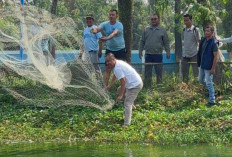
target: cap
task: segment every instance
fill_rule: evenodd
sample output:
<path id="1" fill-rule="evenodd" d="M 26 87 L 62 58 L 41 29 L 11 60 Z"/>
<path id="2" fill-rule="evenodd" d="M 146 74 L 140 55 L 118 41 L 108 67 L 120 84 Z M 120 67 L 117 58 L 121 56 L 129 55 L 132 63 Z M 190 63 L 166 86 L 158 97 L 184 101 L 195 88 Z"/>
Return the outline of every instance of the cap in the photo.
<path id="1" fill-rule="evenodd" d="M 94 18 L 92 14 L 88 14 L 86 17 L 86 18 L 90 18 L 94 20 Z"/>

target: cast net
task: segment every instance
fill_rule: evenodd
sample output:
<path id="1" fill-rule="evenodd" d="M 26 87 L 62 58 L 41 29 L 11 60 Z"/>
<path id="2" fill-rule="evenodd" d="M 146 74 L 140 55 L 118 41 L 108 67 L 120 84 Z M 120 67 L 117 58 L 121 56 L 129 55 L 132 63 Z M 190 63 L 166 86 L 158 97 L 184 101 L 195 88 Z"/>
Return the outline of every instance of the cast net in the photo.
<path id="1" fill-rule="evenodd" d="M 12 4 L 1 9 L 0 16 L 0 45 L 1 49 L 0 58 L 1 63 L 0 76 L 0 80 L 1 92 L 9 92 L 17 101 L 17 102 L 25 105 L 48 106 L 75 105 L 89 106 L 97 108 L 101 110 L 106 110 L 111 108 L 113 104 L 111 97 L 104 90 L 101 72 L 96 71 L 90 60 L 89 56 L 85 54 L 84 59 L 78 59 L 79 52 L 77 48 L 81 47 L 82 39 L 81 35 L 77 33 L 78 31 L 75 22 L 69 17 L 58 18 L 53 16 L 48 12 L 33 6 L 26 6 L 22 7 L 19 5 L 12 3 Z M 56 49 L 56 57 L 54 60 L 54 49 Z M 19 53 L 23 50 L 23 55 Z"/>

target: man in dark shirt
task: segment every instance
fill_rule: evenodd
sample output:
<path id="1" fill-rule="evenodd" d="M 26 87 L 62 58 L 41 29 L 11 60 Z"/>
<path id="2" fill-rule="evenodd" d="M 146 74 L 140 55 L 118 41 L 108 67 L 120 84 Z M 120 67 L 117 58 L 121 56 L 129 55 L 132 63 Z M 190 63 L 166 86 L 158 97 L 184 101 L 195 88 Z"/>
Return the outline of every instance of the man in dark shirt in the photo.
<path id="1" fill-rule="evenodd" d="M 155 65 L 149 64 L 145 66 L 145 79 L 144 83 L 145 87 L 150 87 L 152 84 L 152 73 L 153 65 L 155 68 L 156 76 L 157 80 L 157 84 L 162 83 L 162 63 L 163 55 L 162 57 L 163 48 L 165 48 L 166 54 L 166 58 L 169 59 L 170 57 L 170 48 L 168 36 L 166 30 L 160 26 L 159 18 L 158 14 L 154 14 L 151 18 L 151 25 L 145 29 L 143 33 L 140 41 L 139 54 L 139 58 L 142 58 L 143 54 L 143 50 L 145 50 L 145 63 L 157 63 L 157 65 Z"/>
<path id="2" fill-rule="evenodd" d="M 209 104 L 215 104 L 215 91 L 213 83 L 213 76 L 215 73 L 215 69 L 217 61 L 218 49 L 218 47 L 216 41 L 213 36 L 214 34 L 214 27 L 212 26 L 207 26 L 204 30 L 205 37 L 202 39 L 200 45 L 198 55 L 198 66 L 200 67 L 199 72 L 199 81 L 208 89 L 209 93 Z"/>

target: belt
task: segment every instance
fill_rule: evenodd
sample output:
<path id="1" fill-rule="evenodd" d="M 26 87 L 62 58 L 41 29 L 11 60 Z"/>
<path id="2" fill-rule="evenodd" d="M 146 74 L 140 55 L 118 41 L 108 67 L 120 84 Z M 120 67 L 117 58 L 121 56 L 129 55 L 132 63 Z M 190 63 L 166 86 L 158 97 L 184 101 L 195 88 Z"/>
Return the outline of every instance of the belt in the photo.
<path id="1" fill-rule="evenodd" d="M 89 51 L 87 52 L 96 52 L 98 51 L 91 50 Z"/>

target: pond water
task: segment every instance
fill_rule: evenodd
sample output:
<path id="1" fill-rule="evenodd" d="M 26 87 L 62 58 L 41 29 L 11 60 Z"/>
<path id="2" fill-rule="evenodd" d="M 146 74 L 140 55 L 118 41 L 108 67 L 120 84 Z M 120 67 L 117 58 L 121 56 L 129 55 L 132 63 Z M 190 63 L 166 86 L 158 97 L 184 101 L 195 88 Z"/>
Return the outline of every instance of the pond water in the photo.
<path id="1" fill-rule="evenodd" d="M 5 157 L 9 156 L 22 157 L 79 157 L 182 157 L 180 156 L 187 157 L 191 156 L 198 157 L 232 157 L 232 149 L 231 145 L 225 145 L 227 146 L 221 145 L 217 146 L 207 145 L 191 145 L 173 146 L 175 145 L 169 146 L 160 146 L 144 144 L 116 144 L 104 143 L 82 142 L 77 143 L 38 143 L 16 144 L 0 144 L 0 155 Z"/>

